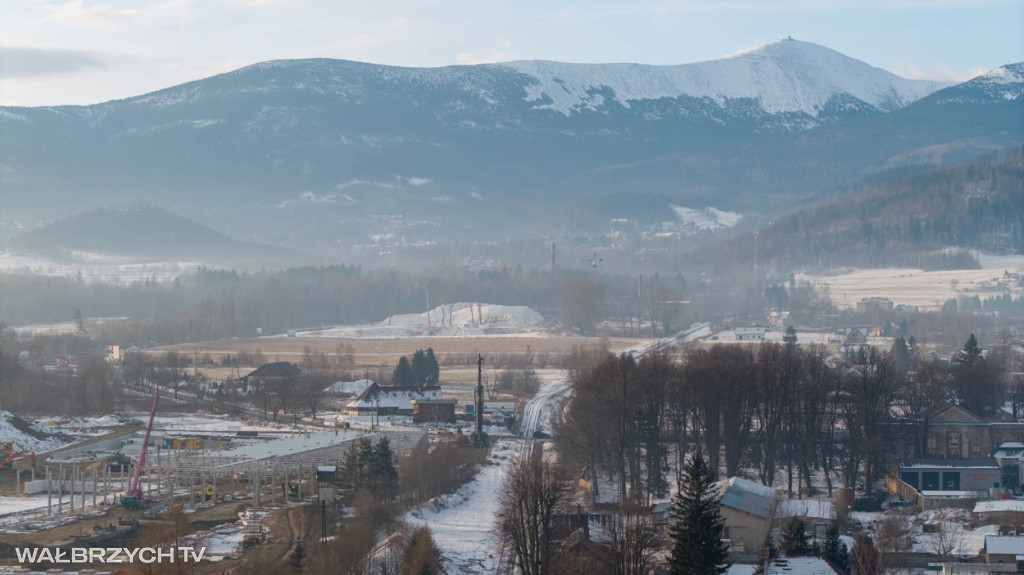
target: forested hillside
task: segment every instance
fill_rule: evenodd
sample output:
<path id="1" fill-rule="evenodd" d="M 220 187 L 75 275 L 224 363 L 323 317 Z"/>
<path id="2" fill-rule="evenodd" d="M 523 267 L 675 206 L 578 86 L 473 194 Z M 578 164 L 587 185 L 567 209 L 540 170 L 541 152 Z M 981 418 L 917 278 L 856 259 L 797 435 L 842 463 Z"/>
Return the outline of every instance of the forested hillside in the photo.
<path id="1" fill-rule="evenodd" d="M 754 265 L 769 272 L 784 273 L 799 269 L 844 267 L 913 266 L 927 269 L 974 267 L 977 263 L 963 251 L 948 248 L 975 249 L 1003 253 L 1024 251 L 1024 156 L 1021 149 L 1008 149 L 1001 152 L 984 155 L 969 164 L 941 167 L 881 184 L 781 218 L 753 237 L 743 236 L 703 257 Z"/>

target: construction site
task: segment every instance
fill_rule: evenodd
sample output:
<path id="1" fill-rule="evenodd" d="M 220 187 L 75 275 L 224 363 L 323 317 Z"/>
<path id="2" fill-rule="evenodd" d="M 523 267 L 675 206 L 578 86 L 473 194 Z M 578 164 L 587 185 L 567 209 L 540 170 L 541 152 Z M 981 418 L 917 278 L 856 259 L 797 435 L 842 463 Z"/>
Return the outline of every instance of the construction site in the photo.
<path id="1" fill-rule="evenodd" d="M 195 539 L 213 543 L 213 560 L 235 557 L 247 548 L 265 543 L 274 530 L 274 510 L 286 511 L 291 503 L 335 502 L 338 467 L 357 440 L 377 441 L 386 438 L 396 458 L 426 452 L 428 444 L 426 429 L 353 429 L 311 430 L 153 429 L 160 398 L 155 396 L 146 426 L 132 425 L 51 452 L 24 454 L 12 451 L 11 443 L 0 444 L 4 450 L 0 470 L 0 486 L 19 497 L 4 499 L 7 506 L 0 508 L 0 565 L 15 565 L 13 549 L 20 545 L 93 547 L 129 543 L 138 536 L 140 525 L 157 520 L 176 505 L 188 511 L 195 526 L 215 529 Z M 11 501 L 24 509 L 11 509 Z"/>

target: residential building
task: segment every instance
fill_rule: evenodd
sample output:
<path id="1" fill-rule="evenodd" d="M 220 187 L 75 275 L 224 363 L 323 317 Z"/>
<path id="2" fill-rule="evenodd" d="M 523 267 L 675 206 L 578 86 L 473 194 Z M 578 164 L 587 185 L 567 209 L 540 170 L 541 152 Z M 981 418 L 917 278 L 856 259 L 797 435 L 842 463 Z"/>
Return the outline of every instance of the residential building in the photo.
<path id="1" fill-rule="evenodd" d="M 778 506 L 777 515 L 781 521 L 794 517 L 800 518 L 804 524 L 805 532 L 810 533 L 815 540 L 824 540 L 830 522 L 834 517 L 833 505 L 830 501 L 810 499 L 790 500 L 782 500 Z"/>
<path id="2" fill-rule="evenodd" d="M 412 416 L 414 423 L 455 423 L 455 412 L 456 400 L 452 399 L 426 399 L 416 399 L 410 400 L 413 406 Z"/>
<path id="3" fill-rule="evenodd" d="M 987 563 L 992 564 L 1007 564 L 1017 566 L 1024 566 L 1024 536 L 1006 536 L 986 535 L 985 540 L 983 554 Z"/>
<path id="4" fill-rule="evenodd" d="M 443 399 L 440 386 L 422 386 L 418 387 L 404 386 L 383 386 L 373 383 L 368 387 L 356 398 L 346 404 L 346 409 L 350 415 L 413 415 L 413 401 L 430 400 L 439 400 Z"/>
<path id="5" fill-rule="evenodd" d="M 761 326 L 743 326 L 734 328 L 734 334 L 737 341 L 763 341 L 768 328 Z"/>
<path id="6" fill-rule="evenodd" d="M 723 538 L 729 541 L 732 551 L 745 553 L 760 552 L 772 523 L 777 504 L 777 490 L 739 477 L 734 477 L 718 483 L 720 507 L 724 521 Z"/>

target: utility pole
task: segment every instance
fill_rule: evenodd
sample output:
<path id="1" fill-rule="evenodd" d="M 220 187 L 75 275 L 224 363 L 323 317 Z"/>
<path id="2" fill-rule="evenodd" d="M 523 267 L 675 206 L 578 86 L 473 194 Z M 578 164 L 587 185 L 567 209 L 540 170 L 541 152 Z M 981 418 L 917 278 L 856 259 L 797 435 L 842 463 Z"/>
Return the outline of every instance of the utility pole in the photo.
<path id="1" fill-rule="evenodd" d="M 478 382 L 476 392 L 476 425 L 477 447 L 484 447 L 483 424 L 483 411 L 484 407 L 482 379 L 482 371 L 483 359 L 482 355 L 478 354 Z"/>
<path id="2" fill-rule="evenodd" d="M 431 321 L 430 314 L 431 310 L 429 296 L 429 284 L 424 286 L 426 301 L 427 327 L 427 336 L 431 336 Z"/>

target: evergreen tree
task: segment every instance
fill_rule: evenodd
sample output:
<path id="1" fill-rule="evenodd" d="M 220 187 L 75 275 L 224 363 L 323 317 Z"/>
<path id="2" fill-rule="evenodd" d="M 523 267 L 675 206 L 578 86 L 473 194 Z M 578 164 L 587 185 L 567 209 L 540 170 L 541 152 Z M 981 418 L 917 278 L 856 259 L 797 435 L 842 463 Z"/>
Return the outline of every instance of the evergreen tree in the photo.
<path id="1" fill-rule="evenodd" d="M 840 539 L 838 526 L 833 521 L 828 528 L 822 551 L 822 557 L 826 559 L 841 570 L 842 573 L 848 573 L 849 565 L 849 555 L 845 545 Z"/>
<path id="2" fill-rule="evenodd" d="M 393 455 L 388 438 L 384 437 L 378 441 L 373 450 L 369 466 L 371 475 L 374 481 L 374 495 L 381 500 L 389 500 L 396 495 L 398 486 L 398 474 L 394 464 Z"/>
<path id="3" fill-rule="evenodd" d="M 728 553 L 728 544 L 722 541 L 721 536 L 724 523 L 717 496 L 718 491 L 713 482 L 713 476 L 701 453 L 697 452 L 684 468 L 685 476 L 680 489 L 673 498 L 669 532 L 672 543 L 669 572 L 673 575 L 723 575 L 731 564 L 727 559 Z"/>
<path id="4" fill-rule="evenodd" d="M 781 548 L 783 552 L 790 556 L 806 555 L 810 550 L 808 538 L 802 520 L 798 517 L 793 516 L 789 519 L 781 529 Z"/>
<path id="5" fill-rule="evenodd" d="M 394 371 L 392 379 L 392 384 L 398 386 L 414 386 L 416 382 L 414 373 L 408 359 L 402 355 Z"/>
<path id="6" fill-rule="evenodd" d="M 420 386 L 425 385 L 427 379 L 430 374 L 426 353 L 422 349 L 416 351 L 412 357 L 411 365 L 414 376 L 415 385 Z"/>
<path id="7" fill-rule="evenodd" d="M 80 308 L 76 308 L 73 315 L 73 321 L 75 325 L 75 335 L 80 336 L 87 336 L 87 330 L 83 313 Z"/>
<path id="8" fill-rule="evenodd" d="M 437 385 L 440 381 L 439 376 L 440 372 L 438 360 L 435 355 L 434 351 L 431 347 L 426 349 L 426 357 L 428 369 L 427 385 Z"/>
<path id="9" fill-rule="evenodd" d="M 785 335 L 783 336 L 783 340 L 788 350 L 792 351 L 797 344 L 798 338 L 797 332 L 793 326 L 786 327 Z"/>
<path id="10" fill-rule="evenodd" d="M 957 361 L 963 363 L 974 363 L 982 358 L 982 351 L 978 344 L 976 337 L 972 332 L 959 354 Z"/>

